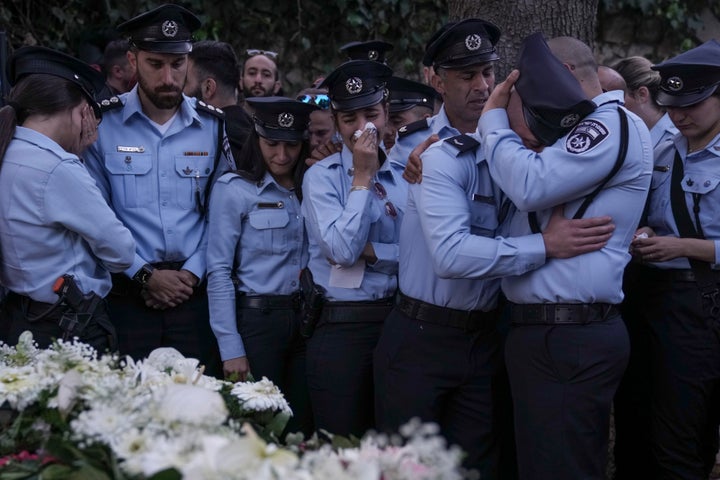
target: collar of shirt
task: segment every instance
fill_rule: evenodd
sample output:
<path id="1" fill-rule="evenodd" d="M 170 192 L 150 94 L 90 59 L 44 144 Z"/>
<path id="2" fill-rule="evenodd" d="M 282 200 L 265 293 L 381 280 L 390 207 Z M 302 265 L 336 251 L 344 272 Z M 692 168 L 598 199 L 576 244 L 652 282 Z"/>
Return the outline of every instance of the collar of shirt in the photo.
<path id="1" fill-rule="evenodd" d="M 593 98 L 592 100 L 598 107 L 604 104 L 614 102 L 624 106 L 624 95 L 623 91 L 619 90 L 612 90 L 610 91 L 601 93 L 601 94 Z"/>
<path id="2" fill-rule="evenodd" d="M 50 151 L 59 157 L 65 159 L 77 159 L 77 156 L 63 149 L 60 145 L 50 138 L 43 134 L 32 129 L 20 126 L 17 126 L 14 134 L 14 139 L 21 140 L 35 145 L 43 149 Z"/>
<path id="3" fill-rule="evenodd" d="M 285 192 L 289 190 L 279 184 L 278 184 L 269 171 L 268 170 L 262 180 L 256 182 L 257 194 L 259 195 L 271 186 L 273 186 L 277 190 Z"/>
<path id="4" fill-rule="evenodd" d="M 650 130 L 652 144 L 655 148 L 664 137 L 671 138 L 679 132 L 672 122 L 667 113 L 665 113 Z"/>

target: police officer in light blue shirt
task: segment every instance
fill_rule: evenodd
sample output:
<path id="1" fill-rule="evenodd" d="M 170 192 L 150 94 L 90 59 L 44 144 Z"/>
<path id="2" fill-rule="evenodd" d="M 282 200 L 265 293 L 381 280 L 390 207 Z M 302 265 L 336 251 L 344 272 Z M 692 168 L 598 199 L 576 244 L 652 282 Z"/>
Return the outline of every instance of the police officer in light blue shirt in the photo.
<path id="1" fill-rule="evenodd" d="M 307 265 L 308 250 L 303 218 L 300 211 L 300 187 L 307 148 L 306 135 L 310 114 L 317 106 L 281 97 L 254 97 L 246 100 L 253 109 L 254 128 L 236 158 L 239 170 L 223 175 L 214 187 L 209 213 L 208 240 L 208 292 L 211 324 L 219 344 L 225 376 L 235 374 L 243 381 L 250 370 L 255 378 L 268 377 L 283 391 L 293 411 L 287 431 L 301 431 L 308 436 L 312 435 L 312 419 L 305 372 L 305 342 L 300 333 L 299 305 L 299 278 L 301 269 Z"/>
<path id="2" fill-rule="evenodd" d="M 118 330 L 121 352 L 141 359 L 156 347 L 172 346 L 187 356 L 199 358 L 209 374 L 221 374 L 216 342 L 209 327 L 204 281 L 206 266 L 206 191 L 216 172 L 227 170 L 228 164 L 223 147 L 224 130 L 219 110 L 183 95 L 189 52 L 192 48 L 192 32 L 201 26 L 195 14 L 177 5 L 164 5 L 121 24 L 118 28 L 130 37 L 129 61 L 137 71 L 138 85 L 129 92 L 106 102 L 106 120 L 100 128 L 99 139 L 86 156 L 87 163 L 105 196 L 123 223 L 131 230 L 137 243 L 136 255 L 132 265 L 123 274 L 114 276 L 114 289 L 110 299 L 111 316 Z"/>
<path id="3" fill-rule="evenodd" d="M 652 67 L 659 72 L 661 79 L 657 101 L 666 111 L 680 133 L 657 148 L 650 192 L 647 226 L 638 231 L 649 236 L 633 240 L 633 254 L 646 265 L 640 276 L 639 300 L 647 315 L 650 334 L 650 386 L 651 448 L 658 478 L 707 478 L 714 465 L 718 446 L 720 367 L 720 300 L 718 296 L 720 255 L 720 179 L 717 166 L 720 155 L 720 42 L 712 40 Z"/>
<path id="4" fill-rule="evenodd" d="M 326 302 L 314 333 L 308 342 L 308 380 L 317 427 L 337 434 L 361 436 L 374 425 L 372 371 L 372 353 L 386 316 L 392 308 L 397 287 L 398 245 L 400 225 L 407 195 L 407 186 L 401 168 L 388 162 L 383 151 L 378 148 L 388 117 L 386 84 L 393 71 L 379 61 L 353 60 L 340 65 L 322 83 L 328 89 L 337 129 L 345 142 L 341 151 L 313 165 L 304 176 L 302 209 L 308 233 L 310 258 L 308 266 L 316 282 L 325 292 Z"/>
<path id="5" fill-rule="evenodd" d="M 520 479 L 549 478 L 565 479 L 604 478 L 611 402 L 630 355 L 627 333 L 615 305 L 622 300 L 621 275 L 629 258 L 628 247 L 640 219 L 650 179 L 652 153 L 648 129 L 638 117 L 620 107 L 621 91 L 602 93 L 592 51 L 580 41 L 566 36 L 550 40 L 551 50 L 540 33 L 526 38 L 520 53 L 521 73 L 516 88 L 520 98 L 532 91 L 549 98 L 565 96 L 564 90 L 581 85 L 585 98 L 580 104 L 594 103 L 598 109 L 568 115 L 556 113 L 546 105 L 523 105 L 524 116 L 531 133 L 547 146 L 539 153 L 523 145 L 522 138 L 509 128 L 506 108 L 511 86 L 519 75 L 514 70 L 505 83 L 497 87 L 487 104 L 478 126 L 492 177 L 518 208 L 508 227 L 508 235 L 524 235 L 544 228 L 555 205 L 564 204 L 567 216 L 610 215 L 617 228 L 607 244 L 598 251 L 571 258 L 550 260 L 544 266 L 521 275 L 502 278 L 502 288 L 509 301 L 512 326 L 506 342 L 505 355 L 513 398 Z M 565 73 L 565 82 L 545 82 L 540 72 L 551 70 Z M 566 128 L 561 138 L 546 135 L 553 126 Z"/>
<path id="6" fill-rule="evenodd" d="M 6 149 L 0 153 L 0 248 L 2 252 L 0 267 L 0 283 L 9 290 L 5 314 L 0 321 L 0 340 L 13 345 L 24 330 L 30 330 L 39 346 L 47 346 L 55 339 L 77 337 L 101 351 L 116 348 L 115 333 L 109 320 L 104 299 L 111 287 L 110 272 L 122 271 L 131 264 L 135 245 L 131 235 L 104 201 L 100 192 L 77 155 L 96 139 L 100 112 L 94 96 L 102 87 L 104 79 L 98 72 L 77 59 L 44 47 L 24 47 L 15 52 L 9 63 L 9 78 L 13 86 L 7 106 L 0 110 L 0 142 Z M 75 284 L 81 298 L 68 298 L 55 291 L 55 280 L 66 275 L 66 286 Z M 90 314 L 88 324 L 78 315 Z"/>

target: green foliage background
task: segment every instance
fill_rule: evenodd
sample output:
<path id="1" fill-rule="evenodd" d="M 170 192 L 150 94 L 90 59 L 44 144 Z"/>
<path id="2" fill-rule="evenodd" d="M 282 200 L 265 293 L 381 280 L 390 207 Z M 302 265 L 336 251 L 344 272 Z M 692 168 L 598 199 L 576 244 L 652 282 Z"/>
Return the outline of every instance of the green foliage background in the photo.
<path id="1" fill-rule="evenodd" d="M 281 55 L 279 62 L 286 94 L 291 94 L 306 86 L 344 60 L 338 50 L 341 45 L 353 40 L 383 39 L 395 44 L 388 61 L 398 75 L 419 79 L 421 70 L 420 64 L 425 42 L 435 30 L 447 21 L 449 0 L 338 0 L 331 2 L 316 0 L 295 0 L 272 2 L 265 0 L 186 0 L 179 3 L 201 16 L 203 28 L 195 35 L 199 39 L 215 39 L 230 42 L 240 55 L 247 47 L 278 51 Z M 160 1 L 115 0 L 5 0 L 0 3 L 0 28 L 7 31 L 11 49 L 27 44 L 38 44 L 60 49 L 94 63 L 108 39 L 118 36 L 113 28 L 123 21 L 164 3 Z M 720 18 L 720 2 L 705 0 L 601 0 L 598 16 L 620 12 L 639 17 L 653 16 L 661 19 L 669 35 L 678 36 L 677 44 L 689 49 L 697 43 L 692 31 L 698 27 L 698 11 L 707 6 Z"/>

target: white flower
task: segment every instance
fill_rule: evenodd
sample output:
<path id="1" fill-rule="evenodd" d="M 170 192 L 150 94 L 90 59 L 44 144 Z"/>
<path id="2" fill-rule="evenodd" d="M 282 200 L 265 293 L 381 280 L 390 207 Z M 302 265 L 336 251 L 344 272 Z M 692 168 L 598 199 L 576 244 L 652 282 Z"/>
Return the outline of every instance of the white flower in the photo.
<path id="1" fill-rule="evenodd" d="M 241 401 L 243 408 L 247 410 L 260 412 L 265 411 L 279 411 L 292 415 L 292 411 L 279 388 L 264 376 L 259 382 L 240 382 L 235 384 L 231 392 L 236 397 Z"/>
<path id="2" fill-rule="evenodd" d="M 185 359 L 185 357 L 177 350 L 171 347 L 162 347 L 154 350 L 149 354 L 145 362 L 147 364 L 161 371 L 166 371 L 172 369 L 177 361 Z"/>
<path id="3" fill-rule="evenodd" d="M 41 376 L 36 375 L 34 368 L 31 366 L 23 366 L 17 367 L 5 366 L 0 371 L 0 404 L 7 401 L 11 407 L 18 410 L 22 410 L 26 408 L 37 400 L 42 390 L 48 387 L 48 382 Z"/>
<path id="4" fill-rule="evenodd" d="M 164 390 L 157 392 L 160 397 L 157 416 L 168 423 L 181 422 L 197 425 L 220 425 L 227 419 L 228 411 L 222 396 L 218 393 L 198 386 L 182 384 L 168 384 Z"/>

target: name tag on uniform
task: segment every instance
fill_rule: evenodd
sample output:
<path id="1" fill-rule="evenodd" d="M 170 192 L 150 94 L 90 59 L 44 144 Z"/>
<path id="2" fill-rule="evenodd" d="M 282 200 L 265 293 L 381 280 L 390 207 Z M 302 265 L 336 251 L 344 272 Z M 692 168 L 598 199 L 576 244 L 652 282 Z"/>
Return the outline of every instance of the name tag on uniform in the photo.
<path id="1" fill-rule="evenodd" d="M 281 201 L 277 201 L 279 202 L 262 202 L 257 204 L 257 208 L 260 209 L 281 209 L 284 207 L 284 203 Z"/>
<path id="2" fill-rule="evenodd" d="M 473 194 L 472 199 L 472 200 L 477 202 L 484 203 L 492 205 L 495 205 L 495 201 L 494 197 L 490 196 L 484 196 L 477 194 Z"/>
<path id="3" fill-rule="evenodd" d="M 117 148 L 117 152 L 128 153 L 144 153 L 145 150 L 143 146 L 122 146 L 118 145 Z"/>

